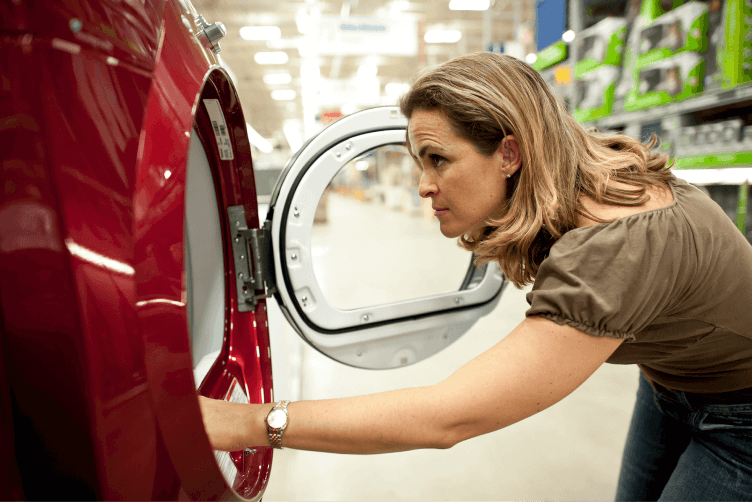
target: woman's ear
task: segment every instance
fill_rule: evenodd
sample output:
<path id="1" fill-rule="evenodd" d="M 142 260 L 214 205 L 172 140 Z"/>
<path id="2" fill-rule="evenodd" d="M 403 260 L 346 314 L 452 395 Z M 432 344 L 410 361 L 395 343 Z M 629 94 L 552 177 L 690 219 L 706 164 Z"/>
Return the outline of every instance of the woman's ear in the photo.
<path id="1" fill-rule="evenodd" d="M 514 135 L 509 134 L 504 137 L 499 145 L 499 152 L 502 156 L 502 167 L 505 173 L 505 174 L 512 175 L 520 168 L 521 160 L 518 143 Z"/>

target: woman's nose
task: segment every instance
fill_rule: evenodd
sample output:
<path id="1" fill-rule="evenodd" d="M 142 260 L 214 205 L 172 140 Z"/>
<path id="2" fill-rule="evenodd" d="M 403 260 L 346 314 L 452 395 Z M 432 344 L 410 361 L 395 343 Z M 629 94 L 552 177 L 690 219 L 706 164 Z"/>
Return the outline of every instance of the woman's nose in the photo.
<path id="1" fill-rule="evenodd" d="M 419 195 L 424 198 L 428 198 L 437 196 L 439 192 L 439 188 L 434 181 L 424 174 L 420 177 L 419 190 Z"/>

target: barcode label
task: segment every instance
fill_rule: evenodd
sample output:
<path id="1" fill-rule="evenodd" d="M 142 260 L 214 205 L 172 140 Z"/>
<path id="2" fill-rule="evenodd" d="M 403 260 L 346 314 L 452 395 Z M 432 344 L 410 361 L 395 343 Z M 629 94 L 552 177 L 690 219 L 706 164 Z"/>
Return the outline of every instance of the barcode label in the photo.
<path id="1" fill-rule="evenodd" d="M 219 100 L 215 99 L 205 99 L 204 103 L 212 123 L 214 134 L 216 139 L 221 160 L 234 160 L 234 155 L 232 145 L 225 120 Z"/>
<path id="2" fill-rule="evenodd" d="M 237 403 L 248 404 L 249 400 L 243 391 L 237 380 L 233 380 L 230 390 L 228 391 L 228 395 L 225 399 L 230 402 Z"/>
<path id="3" fill-rule="evenodd" d="M 215 451 L 214 454 L 223 476 L 230 487 L 233 487 L 237 474 L 237 470 L 230 456 L 229 452 L 223 451 Z"/>
<path id="4" fill-rule="evenodd" d="M 230 456 L 229 452 L 223 451 L 214 451 L 215 458 L 224 477 L 229 486 L 233 486 L 238 473 L 237 469 Z M 241 386 L 237 380 L 234 378 L 224 399 L 230 402 L 247 404 L 249 401 Z"/>

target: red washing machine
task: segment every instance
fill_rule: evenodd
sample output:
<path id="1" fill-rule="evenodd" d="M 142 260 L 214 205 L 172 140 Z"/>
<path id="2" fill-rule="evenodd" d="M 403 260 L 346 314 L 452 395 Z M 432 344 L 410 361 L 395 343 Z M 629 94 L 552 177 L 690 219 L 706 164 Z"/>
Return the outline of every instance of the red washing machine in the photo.
<path id="1" fill-rule="evenodd" d="M 73 0 L 62 2 L 4 2 L 2 6 L 2 95 L 3 192 L 0 213 L 3 336 L 0 382 L 3 419 L 2 452 L 15 451 L 15 456 L 2 454 L 2 498 L 55 499 L 213 499 L 231 496 L 259 498 L 266 484 L 273 456 L 270 447 L 224 455 L 237 470 L 231 491 L 220 471 L 203 428 L 196 395 L 193 358 L 221 348 L 218 362 L 202 383 L 202 394 L 269 403 L 272 389 L 269 343 L 264 299 L 240 313 L 236 288 L 224 287 L 234 266 L 222 250 L 231 248 L 227 207 L 234 207 L 249 227 L 258 227 L 256 195 L 246 123 L 227 73 L 219 66 L 213 50 L 223 28 L 206 23 L 187 3 L 158 0 L 139 2 Z M 193 275 L 209 272 L 219 275 L 207 299 L 191 289 Z M 207 196 L 213 203 L 213 220 L 190 218 Z"/>
<path id="2" fill-rule="evenodd" d="M 272 293 L 286 319 L 311 346 L 346 365 L 377 369 L 414 363 L 448 346 L 497 303 L 505 282 L 496 266 L 477 268 L 466 262 L 456 291 L 382 305 L 343 309 L 329 303 L 312 265 L 311 229 L 318 202 L 342 167 L 379 148 L 404 148 L 406 122 L 395 107 L 367 110 L 337 121 L 306 143 L 287 165 L 276 186 L 265 222 L 260 222 L 247 124 L 231 80 L 216 56 L 223 26 L 206 22 L 187 0 L 69 0 L 57 2 L 10 0 L 0 4 L 0 144 L 2 148 L 0 220 L 0 499 L 121 499 L 160 500 L 261 499 L 269 477 L 273 450 L 263 446 L 230 453 L 212 451 L 203 426 L 196 393 L 241 402 L 272 402 L 273 396 L 267 301 Z"/>

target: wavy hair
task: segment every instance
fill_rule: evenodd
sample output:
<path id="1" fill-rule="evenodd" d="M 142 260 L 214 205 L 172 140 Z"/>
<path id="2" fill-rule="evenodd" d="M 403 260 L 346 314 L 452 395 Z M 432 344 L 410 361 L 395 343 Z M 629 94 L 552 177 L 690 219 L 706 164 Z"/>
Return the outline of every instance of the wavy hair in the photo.
<path id="1" fill-rule="evenodd" d="M 517 140 L 521 162 L 520 168 L 508 181 L 504 215 L 498 219 L 485 221 L 485 226 L 460 237 L 458 244 L 476 254 L 476 266 L 497 260 L 507 278 L 518 287 L 532 283 L 551 246 L 566 232 L 577 227 L 578 217 L 583 216 L 599 222 L 606 222 L 592 214 L 582 205 L 581 196 L 586 195 L 599 202 L 612 205 L 639 206 L 648 201 L 647 186 L 663 186 L 672 177 L 668 155 L 650 151 L 659 140 L 655 135 L 647 146 L 626 135 L 611 135 L 585 130 L 568 112 L 564 103 L 552 93 L 548 85 L 532 67 L 515 58 L 489 52 L 479 52 L 459 57 L 424 71 L 400 102 L 401 111 L 409 120 L 415 110 L 439 110 L 457 135 L 471 142 L 480 155 L 491 156 L 507 134 L 513 134 Z M 631 186 L 622 188 L 609 184 L 611 180 Z"/>

